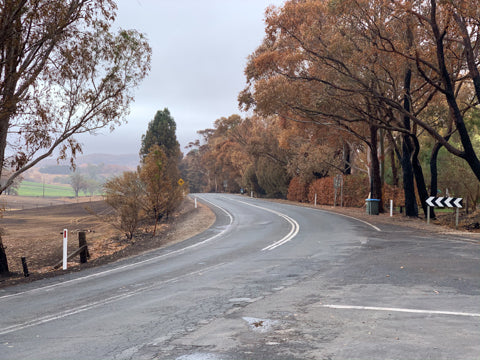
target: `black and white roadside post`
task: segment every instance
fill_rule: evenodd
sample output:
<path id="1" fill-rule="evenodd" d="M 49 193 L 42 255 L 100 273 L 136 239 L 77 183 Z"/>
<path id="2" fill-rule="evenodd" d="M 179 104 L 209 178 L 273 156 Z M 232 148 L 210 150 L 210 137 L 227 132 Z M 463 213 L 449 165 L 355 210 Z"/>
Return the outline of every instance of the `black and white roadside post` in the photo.
<path id="1" fill-rule="evenodd" d="M 65 270 L 67 269 L 68 253 L 68 230 L 66 229 L 64 229 L 63 234 L 63 256 L 62 269 Z"/>
<path id="2" fill-rule="evenodd" d="M 459 209 L 463 207 L 463 198 L 443 197 L 436 197 L 430 196 L 426 201 L 428 209 L 427 210 L 427 223 L 430 224 L 430 207 L 439 207 L 443 208 L 445 207 L 452 208 L 456 208 L 456 228 L 458 227 L 459 219 Z"/>

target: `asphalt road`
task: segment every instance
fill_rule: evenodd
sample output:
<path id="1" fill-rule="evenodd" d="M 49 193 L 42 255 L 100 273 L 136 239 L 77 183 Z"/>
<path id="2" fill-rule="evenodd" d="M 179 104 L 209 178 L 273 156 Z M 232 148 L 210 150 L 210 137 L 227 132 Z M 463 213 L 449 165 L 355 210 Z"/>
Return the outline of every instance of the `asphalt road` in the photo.
<path id="1" fill-rule="evenodd" d="M 456 238 L 451 235 L 435 236 L 405 227 L 386 225 L 378 226 L 327 212 L 230 195 L 200 194 L 199 198 L 214 210 L 218 218 L 211 229 L 183 243 L 103 267 L 0 290 L 0 359 L 164 359 L 187 360 L 282 359 L 480 359 L 480 243 L 478 239 Z"/>

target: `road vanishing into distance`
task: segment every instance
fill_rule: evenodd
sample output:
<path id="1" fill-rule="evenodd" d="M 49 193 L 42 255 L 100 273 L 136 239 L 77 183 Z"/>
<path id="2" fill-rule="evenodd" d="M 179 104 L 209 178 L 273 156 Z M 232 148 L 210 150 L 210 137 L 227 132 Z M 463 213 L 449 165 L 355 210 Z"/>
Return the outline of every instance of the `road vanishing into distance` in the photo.
<path id="1" fill-rule="evenodd" d="M 318 210 L 232 195 L 214 194 L 197 194 L 198 198 L 215 212 L 217 220 L 209 230 L 182 243 L 105 266 L 0 290 L 0 359 L 157 359 L 192 360 L 301 359 L 480 359 L 480 238 L 452 235 L 434 235 L 407 227 L 381 224 L 376 226 L 353 218 Z"/>

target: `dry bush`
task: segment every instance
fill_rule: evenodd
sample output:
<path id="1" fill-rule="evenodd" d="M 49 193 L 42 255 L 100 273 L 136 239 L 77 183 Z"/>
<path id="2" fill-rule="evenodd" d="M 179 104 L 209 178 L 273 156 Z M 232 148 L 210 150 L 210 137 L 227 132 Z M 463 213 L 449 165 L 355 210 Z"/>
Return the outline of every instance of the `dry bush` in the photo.
<path id="1" fill-rule="evenodd" d="M 343 205 L 349 207 L 361 207 L 365 204 L 365 200 L 368 196 L 369 188 L 368 178 L 362 175 L 349 175 L 347 176 L 343 176 Z M 333 206 L 335 198 L 334 181 L 334 177 L 327 177 L 325 178 L 318 179 L 311 183 L 309 187 L 308 198 L 309 202 L 313 203 L 314 201 L 315 194 L 317 194 L 317 204 Z M 337 205 L 341 204 L 341 189 L 337 188 Z"/>
<path id="2" fill-rule="evenodd" d="M 383 191 L 383 199 L 385 203 L 387 203 L 391 200 L 393 200 L 394 204 L 399 205 L 405 204 L 405 200 L 404 191 L 402 187 L 394 186 L 388 184 L 384 184 Z"/>
<path id="3" fill-rule="evenodd" d="M 288 200 L 293 201 L 304 202 L 308 202 L 308 184 L 303 182 L 300 177 L 294 177 L 290 182 L 288 189 L 287 198 Z"/>

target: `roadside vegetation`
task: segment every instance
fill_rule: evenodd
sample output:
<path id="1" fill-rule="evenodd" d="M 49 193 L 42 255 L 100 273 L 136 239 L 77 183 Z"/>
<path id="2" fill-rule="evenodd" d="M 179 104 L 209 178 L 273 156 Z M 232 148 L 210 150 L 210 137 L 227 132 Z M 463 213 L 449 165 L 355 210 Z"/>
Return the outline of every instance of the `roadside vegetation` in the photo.
<path id="1" fill-rule="evenodd" d="M 26 0 L 22 1 L 8 1 L 0 3 L 0 12 L 3 25 L 0 30 L 0 46 L 2 57 L 0 64 L 0 177 L 0 193 L 4 192 L 25 172 L 55 152 L 59 154 L 59 159 L 73 159 L 83 149 L 75 139 L 76 134 L 91 132 L 103 128 L 113 128 L 124 121 L 133 98 L 133 92 L 150 70 L 151 49 L 144 35 L 135 30 L 114 30 L 112 26 L 116 15 L 116 3 L 111 0 Z M 0 237 L 0 274 L 8 273 L 8 264 L 4 246 Z"/>
<path id="2" fill-rule="evenodd" d="M 287 198 L 293 200 L 329 205 L 340 204 L 339 194 L 342 190 L 344 206 L 364 206 L 367 198 L 380 199 L 380 212 L 385 210 L 391 198 L 409 217 L 426 216 L 428 196 L 450 196 L 464 198 L 464 209 L 474 213 L 480 200 L 480 118 L 480 75 L 478 54 L 480 49 L 480 20 L 477 1 L 452 2 L 428 1 L 297 1 L 289 0 L 281 7 L 267 8 L 264 40 L 250 56 L 245 69 L 247 85 L 238 97 L 240 108 L 251 112 L 248 116 L 231 115 L 217 119 L 212 128 L 199 131 L 200 139 L 192 143 L 182 163 L 183 176 L 192 184 L 192 191 L 213 191 L 244 192 L 258 196 Z M 436 216 L 431 207 L 431 219 Z"/>
<path id="3" fill-rule="evenodd" d="M 143 137 L 140 152 L 141 164 L 136 171 L 126 172 L 107 181 L 103 188 L 106 202 L 116 211 L 111 215 L 106 218 L 125 234 L 128 239 L 132 240 L 139 227 L 153 224 L 152 234 L 155 235 L 158 223 L 167 219 L 178 207 L 188 193 L 188 184 L 183 183 L 180 178 L 179 165 L 182 156 L 176 136 L 176 124 L 168 109 L 157 112 L 153 120 L 149 123 L 147 131 Z"/>

